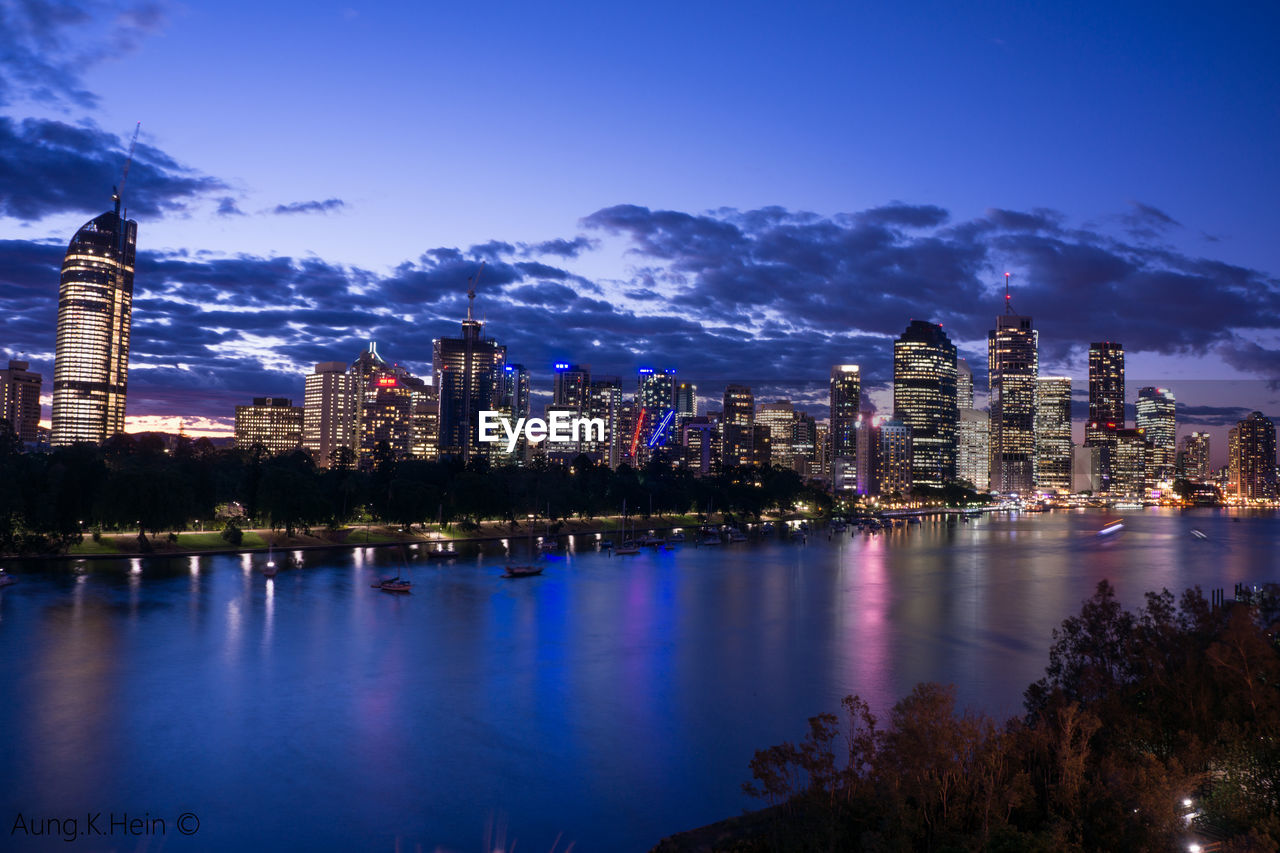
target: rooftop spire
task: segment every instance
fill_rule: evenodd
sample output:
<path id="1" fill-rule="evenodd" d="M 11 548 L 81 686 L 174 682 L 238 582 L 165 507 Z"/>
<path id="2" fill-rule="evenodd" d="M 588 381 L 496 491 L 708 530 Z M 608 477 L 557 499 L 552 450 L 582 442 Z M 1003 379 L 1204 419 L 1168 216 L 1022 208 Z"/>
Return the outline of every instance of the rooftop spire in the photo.
<path id="1" fill-rule="evenodd" d="M 1011 305 L 1010 284 L 1010 273 L 1007 272 L 1004 274 L 1005 278 L 1006 300 L 1006 314 L 1013 314 Z"/>

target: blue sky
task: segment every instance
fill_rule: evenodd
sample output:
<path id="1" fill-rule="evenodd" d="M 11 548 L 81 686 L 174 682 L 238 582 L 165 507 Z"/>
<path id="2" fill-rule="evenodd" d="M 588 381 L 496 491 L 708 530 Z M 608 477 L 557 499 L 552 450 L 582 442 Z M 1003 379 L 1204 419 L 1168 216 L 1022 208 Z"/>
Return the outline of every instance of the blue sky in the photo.
<path id="1" fill-rule="evenodd" d="M 888 340 L 914 317 L 943 321 L 977 362 L 1005 268 L 1014 270 L 1017 306 L 1038 319 L 1048 372 L 1084 377 L 1083 349 L 1090 339 L 1115 338 L 1129 345 L 1129 376 L 1168 385 L 1190 404 L 1224 409 L 1218 420 L 1277 403 L 1269 382 L 1280 377 L 1277 216 L 1280 61 L 1271 43 L 1280 12 L 1189 4 L 583 4 L 129 3 L 29 0 L 0 7 L 0 272 L 10 327 L 0 349 L 29 353 L 51 384 L 58 250 L 81 223 L 105 207 L 135 120 L 143 120 L 142 146 L 129 180 L 141 251 L 129 413 L 229 418 L 233 404 L 258 394 L 298 394 L 307 361 L 355 356 L 363 333 L 380 338 L 383 353 L 425 370 L 431 338 L 453 332 L 467 270 L 486 257 L 494 270 L 480 294 L 495 334 L 549 386 L 549 363 L 562 357 L 628 376 L 642 363 L 677 364 L 710 386 L 745 377 L 777 393 L 808 381 L 815 402 L 830 363 L 861 360 L 870 380 L 887 383 Z M 306 327 L 274 335 L 265 320 L 304 316 Z M 1244 382 L 1250 399 L 1230 399 L 1209 379 Z M 208 311 L 220 295 L 259 318 L 242 326 L 224 304 Z M 1146 311 L 1156 297 L 1181 304 Z"/>

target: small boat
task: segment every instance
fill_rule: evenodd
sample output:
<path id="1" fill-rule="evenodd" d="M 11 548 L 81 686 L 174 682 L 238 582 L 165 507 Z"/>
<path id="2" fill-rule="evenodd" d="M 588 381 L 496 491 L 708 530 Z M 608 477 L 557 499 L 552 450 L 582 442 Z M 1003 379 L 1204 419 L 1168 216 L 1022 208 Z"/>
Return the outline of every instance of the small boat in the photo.
<path id="1" fill-rule="evenodd" d="M 739 543 L 747 541 L 747 537 L 742 532 L 735 528 L 729 530 L 729 543 Z"/>
<path id="2" fill-rule="evenodd" d="M 455 558 L 459 556 L 459 552 L 451 545 L 435 550 L 431 550 L 427 552 L 428 559 L 444 559 Z"/>
<path id="3" fill-rule="evenodd" d="M 1109 522 L 1098 531 L 1096 535 L 1100 537 L 1114 534 L 1123 529 L 1124 524 L 1122 520 L 1115 520 L 1110 522 Z"/>
<path id="4" fill-rule="evenodd" d="M 660 537 L 654 536 L 650 536 L 642 539 L 639 544 L 645 547 L 653 547 L 657 548 L 665 546 L 666 542 Z"/>
<path id="5" fill-rule="evenodd" d="M 683 544 L 686 540 L 685 536 L 683 532 L 675 532 L 670 537 L 668 541 L 669 544 Z"/>
<path id="6" fill-rule="evenodd" d="M 507 578 L 515 578 L 535 576 L 543 572 L 544 567 L 540 565 L 530 564 L 528 565 L 508 565 L 502 577 Z"/>
<path id="7" fill-rule="evenodd" d="M 8 586 L 17 582 L 17 579 L 5 570 L 0 567 L 0 587 Z"/>
<path id="8" fill-rule="evenodd" d="M 375 584 L 376 587 L 384 591 L 395 593 L 409 593 L 411 590 L 411 582 L 398 576 L 394 578 L 384 579 Z"/>
<path id="9" fill-rule="evenodd" d="M 640 553 L 640 548 L 636 542 L 628 540 L 623 542 L 620 546 L 614 548 L 613 553 L 616 555 L 636 555 Z"/>

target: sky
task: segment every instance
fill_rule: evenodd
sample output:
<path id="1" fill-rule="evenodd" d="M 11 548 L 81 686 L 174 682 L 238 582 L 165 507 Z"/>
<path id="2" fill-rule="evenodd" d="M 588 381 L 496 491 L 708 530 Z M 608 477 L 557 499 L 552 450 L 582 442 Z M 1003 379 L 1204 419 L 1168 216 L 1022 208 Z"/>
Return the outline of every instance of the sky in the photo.
<path id="1" fill-rule="evenodd" d="M 888 408 L 892 341 L 913 318 L 942 322 L 985 386 L 985 338 L 1003 304 L 1003 272 L 1011 272 L 1014 307 L 1040 329 L 1042 374 L 1070 375 L 1083 418 L 1088 342 L 1113 339 L 1126 345 L 1130 402 L 1141 384 L 1168 386 L 1178 398 L 1180 429 L 1221 430 L 1255 408 L 1280 417 L 1280 245 L 1278 241 L 1280 56 L 1272 47 L 1280 9 L 1161 4 L 602 3 L 480 4 L 0 0 L 0 356 L 28 358 L 51 394 L 58 269 L 74 230 L 109 207 L 136 122 L 143 123 L 124 198 L 139 228 L 128 409 L 130 426 L 228 432 L 234 408 L 256 396 L 301 396 L 303 376 L 316 361 L 351 360 L 373 339 L 384 356 L 426 375 L 433 338 L 457 333 L 468 278 L 486 261 L 476 300 L 489 331 L 547 392 L 556 360 L 630 378 L 640 366 L 677 367 L 713 407 L 727 382 L 751 383 L 761 401 L 788 396 L 821 415 L 832 363 L 860 363 L 872 405 Z"/>

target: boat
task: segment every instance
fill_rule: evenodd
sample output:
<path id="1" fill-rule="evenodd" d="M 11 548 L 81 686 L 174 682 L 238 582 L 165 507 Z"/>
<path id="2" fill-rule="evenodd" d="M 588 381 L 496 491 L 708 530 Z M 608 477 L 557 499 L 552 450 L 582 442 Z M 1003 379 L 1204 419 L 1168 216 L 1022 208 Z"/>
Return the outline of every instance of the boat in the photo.
<path id="1" fill-rule="evenodd" d="M 8 586 L 17 582 L 17 579 L 2 568 L 0 568 L 0 587 Z"/>
<path id="2" fill-rule="evenodd" d="M 666 543 L 665 540 L 660 537 L 654 536 L 648 536 L 641 539 L 639 545 L 646 547 L 652 547 L 659 548 L 664 547 Z"/>
<path id="3" fill-rule="evenodd" d="M 630 539 L 621 543 L 621 545 L 613 549 L 614 555 L 636 555 L 640 553 L 640 548 L 638 544 Z"/>
<path id="4" fill-rule="evenodd" d="M 1123 529 L 1124 524 L 1122 520 L 1115 520 L 1110 522 L 1109 522 L 1098 531 L 1096 535 L 1100 537 L 1114 534 Z"/>
<path id="5" fill-rule="evenodd" d="M 451 545 L 447 545 L 435 550 L 428 550 L 427 555 L 428 559 L 444 559 L 455 558 L 459 556 L 459 552 Z"/>
<path id="6" fill-rule="evenodd" d="M 730 528 L 729 532 L 729 543 L 737 543 L 746 542 L 747 538 L 741 531 L 736 528 Z"/>
<path id="7" fill-rule="evenodd" d="M 675 532 L 670 537 L 668 541 L 669 544 L 683 544 L 686 540 L 685 536 L 683 532 Z"/>
<path id="8" fill-rule="evenodd" d="M 527 577 L 539 575 L 543 572 L 544 567 L 540 565 L 532 564 L 526 565 L 508 565 L 502 577 L 509 578 L 514 578 Z"/>
<path id="9" fill-rule="evenodd" d="M 398 576 L 394 578 L 383 579 L 374 586 L 384 591 L 395 593 L 409 593 L 411 590 L 411 582 Z"/>

